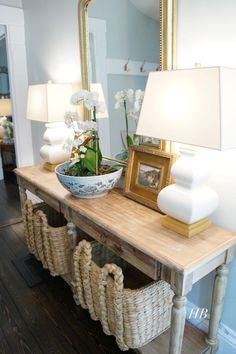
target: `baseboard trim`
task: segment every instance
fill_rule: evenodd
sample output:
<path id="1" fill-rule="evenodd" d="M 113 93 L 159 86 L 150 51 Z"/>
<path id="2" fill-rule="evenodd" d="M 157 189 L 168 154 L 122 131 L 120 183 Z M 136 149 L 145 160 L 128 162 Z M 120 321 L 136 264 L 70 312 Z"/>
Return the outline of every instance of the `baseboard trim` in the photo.
<path id="1" fill-rule="evenodd" d="M 218 334 L 220 342 L 224 342 L 228 345 L 231 346 L 236 352 L 236 331 L 233 330 L 222 322 L 221 321 L 219 328 Z M 189 316 L 192 310 L 195 314 L 197 312 L 198 306 L 188 301 L 187 306 L 187 317 L 186 317 L 189 322 L 204 332 L 207 333 L 209 324 L 209 317 L 204 319 L 194 319 L 189 318 Z"/>

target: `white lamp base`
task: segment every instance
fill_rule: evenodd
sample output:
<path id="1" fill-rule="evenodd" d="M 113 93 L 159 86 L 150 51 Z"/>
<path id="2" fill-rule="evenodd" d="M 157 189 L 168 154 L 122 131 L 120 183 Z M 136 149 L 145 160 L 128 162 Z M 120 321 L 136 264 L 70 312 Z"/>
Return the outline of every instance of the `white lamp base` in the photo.
<path id="1" fill-rule="evenodd" d="M 69 160 L 70 156 L 70 152 L 66 151 L 63 147 L 65 141 L 68 137 L 70 133 L 65 124 L 63 123 L 50 123 L 46 125 L 46 130 L 44 134 L 43 140 L 45 144 L 41 147 L 40 152 L 40 156 L 45 163 L 44 167 L 48 170 L 54 170 L 55 166 L 65 161 Z"/>
<path id="2" fill-rule="evenodd" d="M 208 178 L 207 168 L 202 159 L 202 155 L 193 150 L 185 149 L 180 151 L 182 154 L 180 159 L 178 159 L 172 167 L 171 176 L 175 179 L 176 183 L 162 189 L 158 196 L 157 203 L 161 211 L 168 215 L 172 219 L 163 219 L 163 225 L 185 236 L 192 235 L 198 233 L 209 226 L 209 220 L 206 218 L 218 207 L 218 197 L 215 191 L 203 184 Z"/>
<path id="3" fill-rule="evenodd" d="M 69 160 L 71 154 L 63 149 L 63 144 L 59 144 L 57 145 L 45 145 L 41 147 L 40 152 L 40 156 L 44 162 L 47 162 L 51 164 L 59 164 L 68 160 Z"/>
<path id="4" fill-rule="evenodd" d="M 64 142 L 68 134 L 67 133 L 68 128 L 64 122 L 56 122 L 54 123 L 49 123 L 45 124 L 46 130 L 43 137 L 43 142 L 48 145 L 53 145 L 65 143 Z"/>

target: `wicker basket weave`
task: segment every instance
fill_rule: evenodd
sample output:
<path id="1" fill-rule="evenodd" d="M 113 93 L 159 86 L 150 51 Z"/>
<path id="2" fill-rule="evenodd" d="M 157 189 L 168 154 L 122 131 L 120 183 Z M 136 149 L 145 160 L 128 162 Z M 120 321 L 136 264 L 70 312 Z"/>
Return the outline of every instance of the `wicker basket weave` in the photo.
<path id="1" fill-rule="evenodd" d="M 96 242 L 90 243 L 84 240 L 79 243 L 74 254 L 74 263 L 75 281 L 73 284 L 75 301 L 83 307 L 88 309 L 92 319 L 101 321 L 103 329 L 106 334 L 115 336 L 118 345 L 121 350 L 127 350 L 130 348 L 138 348 L 143 346 L 165 331 L 170 326 L 170 321 L 173 293 L 168 284 L 164 281 L 152 282 L 140 288 L 132 290 L 124 287 L 123 265 L 121 260 L 108 250 Z M 122 265 L 121 269 L 117 264 Z"/>
<path id="2" fill-rule="evenodd" d="M 59 213 L 44 203 L 33 204 L 30 200 L 26 200 L 23 211 L 23 219 L 25 236 L 27 245 L 30 252 L 35 255 L 36 258 L 42 262 L 44 268 L 49 269 L 52 276 L 68 274 L 71 271 L 70 266 L 71 253 L 68 234 L 67 233 L 66 219 Z"/>

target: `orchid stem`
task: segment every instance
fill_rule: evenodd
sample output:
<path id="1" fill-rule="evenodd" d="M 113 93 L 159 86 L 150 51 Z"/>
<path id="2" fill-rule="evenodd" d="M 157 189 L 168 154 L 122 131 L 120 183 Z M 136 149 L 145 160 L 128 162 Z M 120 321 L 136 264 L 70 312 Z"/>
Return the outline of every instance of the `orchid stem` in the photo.
<path id="1" fill-rule="evenodd" d="M 99 143 L 98 132 L 94 130 L 95 142 L 95 170 L 97 176 L 99 172 L 98 160 L 99 156 Z M 98 121 L 96 119 L 96 107 L 94 107 L 93 112 L 93 120 L 94 122 Z"/>
<path id="2" fill-rule="evenodd" d="M 127 111 L 126 100 L 124 100 L 124 105 L 125 115 L 126 131 L 126 137 L 127 147 L 127 151 L 129 148 L 129 137 L 128 133 L 129 135 L 128 130 L 128 118 Z"/>

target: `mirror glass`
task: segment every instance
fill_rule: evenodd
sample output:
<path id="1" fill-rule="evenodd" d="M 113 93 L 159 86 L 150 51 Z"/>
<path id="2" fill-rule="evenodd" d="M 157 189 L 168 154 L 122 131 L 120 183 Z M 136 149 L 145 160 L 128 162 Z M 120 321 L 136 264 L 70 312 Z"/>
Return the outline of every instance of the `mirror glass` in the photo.
<path id="1" fill-rule="evenodd" d="M 127 111 L 128 115 L 128 128 L 130 137 L 134 143 L 138 143 L 139 138 L 134 135 L 135 132 L 142 94 L 139 90 L 143 91 L 146 85 L 148 73 L 159 68 L 160 45 L 159 36 L 160 29 L 159 14 L 159 0 L 97 0 L 91 2 L 88 7 L 89 27 L 89 82 L 101 84 L 106 104 L 108 118 L 103 118 L 99 119 L 100 142 L 102 151 L 104 155 L 122 159 L 119 153 L 123 150 L 127 148 L 127 124 L 125 116 L 124 104 L 120 104 L 121 92 L 115 97 L 118 92 L 131 89 L 128 93 Z M 136 95 L 137 100 L 135 100 L 135 91 Z"/>
<path id="2" fill-rule="evenodd" d="M 1 25 L 0 26 L 0 97 L 6 98 L 10 98 L 9 80 L 8 75 L 7 53 L 6 46 L 6 35 L 5 26 Z"/>

